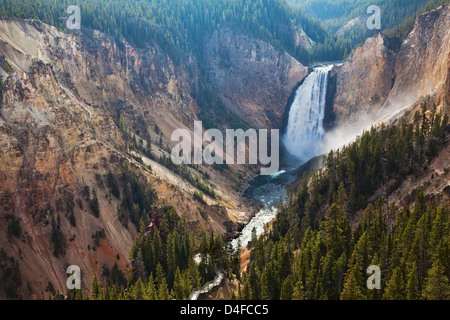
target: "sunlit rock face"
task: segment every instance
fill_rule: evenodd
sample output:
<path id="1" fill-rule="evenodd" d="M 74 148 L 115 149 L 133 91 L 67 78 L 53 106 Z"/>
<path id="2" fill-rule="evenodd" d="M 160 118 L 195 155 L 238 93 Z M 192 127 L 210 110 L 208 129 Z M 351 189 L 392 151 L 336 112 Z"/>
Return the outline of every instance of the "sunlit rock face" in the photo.
<path id="1" fill-rule="evenodd" d="M 259 128 L 281 128 L 283 115 L 286 109 L 290 95 L 298 84 L 308 75 L 308 69 L 288 54 L 277 50 L 271 45 L 263 41 L 252 38 L 246 35 L 235 33 L 226 28 L 213 33 L 209 38 L 205 39 L 204 49 L 205 53 L 207 77 L 211 84 L 211 89 L 219 93 L 221 99 L 226 107 L 234 111 L 244 120 L 254 127 Z"/>
<path id="2" fill-rule="evenodd" d="M 337 68 L 336 93 L 334 104 L 334 111 L 336 115 L 336 123 L 337 125 L 350 121 L 354 121 L 358 115 L 364 113 L 371 114 L 378 110 L 384 103 L 392 87 L 394 80 L 394 70 L 395 54 L 387 48 L 386 42 L 384 36 L 380 34 L 377 37 L 369 38 L 362 47 L 358 47 L 349 57 L 342 66 Z"/>
<path id="3" fill-rule="evenodd" d="M 361 119 L 371 119 L 368 122 L 388 116 L 415 104 L 420 98 L 431 95 L 437 106 L 443 106 L 448 110 L 450 54 L 450 6 L 445 6 L 421 15 L 417 17 L 414 28 L 396 53 L 388 48 L 386 37 L 380 35 L 368 39 L 363 46 L 356 49 L 342 65 L 332 70 L 336 74 L 337 88 L 333 108 L 336 118 L 336 125 L 361 122 Z"/>

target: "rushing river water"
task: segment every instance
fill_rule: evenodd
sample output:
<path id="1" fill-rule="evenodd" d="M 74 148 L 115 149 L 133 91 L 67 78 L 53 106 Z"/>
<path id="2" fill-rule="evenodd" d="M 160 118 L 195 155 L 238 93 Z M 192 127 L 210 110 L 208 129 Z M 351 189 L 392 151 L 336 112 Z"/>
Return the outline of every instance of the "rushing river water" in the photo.
<path id="1" fill-rule="evenodd" d="M 260 210 L 249 222 L 243 229 L 238 237 L 232 240 L 231 244 L 234 249 L 237 249 L 239 245 L 244 248 L 252 238 L 252 231 L 255 227 L 257 236 L 264 232 L 264 226 L 275 218 L 277 211 L 277 205 L 281 196 L 284 202 L 286 199 L 286 186 L 293 182 L 295 177 L 291 173 L 290 171 L 282 170 L 281 171 L 271 176 L 259 176 L 252 181 L 251 186 L 245 191 L 245 196 L 257 199 L 260 201 L 263 207 Z"/>

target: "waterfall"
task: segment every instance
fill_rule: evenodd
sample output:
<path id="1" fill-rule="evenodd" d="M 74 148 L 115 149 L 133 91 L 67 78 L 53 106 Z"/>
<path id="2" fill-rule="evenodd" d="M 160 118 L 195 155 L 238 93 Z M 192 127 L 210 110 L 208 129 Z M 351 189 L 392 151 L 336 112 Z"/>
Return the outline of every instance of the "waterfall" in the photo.
<path id="1" fill-rule="evenodd" d="M 283 140 L 288 152 L 292 155 L 297 157 L 303 161 L 307 161 L 311 158 L 321 153 L 321 143 L 325 133 L 323 126 L 323 122 L 325 114 L 326 95 L 328 79 L 328 75 L 333 65 L 314 68 L 313 72 L 306 77 L 303 83 L 296 92 L 295 97 L 290 109 L 286 132 Z"/>

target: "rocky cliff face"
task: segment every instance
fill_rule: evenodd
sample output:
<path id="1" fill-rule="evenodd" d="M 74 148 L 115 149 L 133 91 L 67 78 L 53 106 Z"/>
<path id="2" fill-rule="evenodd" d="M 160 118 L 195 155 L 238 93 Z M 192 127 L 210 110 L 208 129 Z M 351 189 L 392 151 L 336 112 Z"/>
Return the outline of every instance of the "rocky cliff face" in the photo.
<path id="1" fill-rule="evenodd" d="M 34 298 L 51 283 L 54 288 L 65 290 L 65 266 L 72 264 L 79 265 L 86 273 L 85 281 L 105 263 L 111 266 L 116 260 L 116 254 L 121 258 L 116 262 L 123 269 L 127 262 L 128 252 L 136 231 L 132 226 L 124 228 L 117 219 L 117 202 L 107 198 L 106 193 L 96 182 L 95 175 L 103 176 L 106 170 L 114 170 L 114 162 L 123 156 L 115 147 L 124 145 L 121 135 L 108 115 L 96 112 L 95 108 L 79 100 L 59 84 L 52 66 L 41 61 L 33 63 L 20 76 L 17 68 L 28 56 L 23 52 L 14 59 L 8 54 L 8 61 L 17 72 L 6 79 L 2 87 L 1 102 L 0 138 L 1 152 L 0 162 L 1 190 L 0 194 L 1 216 L 0 244 L 6 254 L 18 261 L 23 285 L 18 292 L 23 297 Z M 89 203 L 81 194 L 85 185 L 96 191 L 99 198 L 101 215 L 97 220 L 89 210 Z M 93 246 L 91 236 L 100 228 L 104 228 L 109 238 L 95 252 L 88 249 L 88 245 Z M 62 234 L 61 241 L 66 243 L 65 255 L 57 257 L 54 253 L 57 249 L 52 241 L 53 231 Z M 17 236 L 11 236 L 7 230 L 12 216 L 19 220 L 23 232 Z M 57 231 L 51 226 L 54 220 L 59 220 Z M 69 222 L 71 212 L 74 216 L 76 227 Z"/>
<path id="2" fill-rule="evenodd" d="M 336 94 L 334 104 L 334 110 L 337 116 L 338 125 L 348 121 L 354 121 L 359 114 L 364 113 L 372 113 L 378 110 L 384 103 L 392 87 L 394 80 L 394 68 L 395 54 L 387 48 L 384 36 L 378 35 L 377 37 L 369 38 L 362 47 L 358 47 L 344 63 L 343 65 L 332 72 L 337 72 Z"/>
<path id="3" fill-rule="evenodd" d="M 57 291 L 66 292 L 66 267 L 71 264 L 79 265 L 83 273 L 83 285 L 88 288 L 94 273 L 102 274 L 103 265 L 110 267 L 115 263 L 123 270 L 127 268 L 129 252 L 137 230 L 131 222 L 126 227 L 120 220 L 119 208 L 122 200 L 115 198 L 106 186 L 108 172 L 118 173 L 125 163 L 152 185 L 162 201 L 175 207 L 179 215 L 186 217 L 195 230 L 213 230 L 224 235 L 227 231 L 227 222 L 246 219 L 250 213 L 235 190 L 237 184 L 252 172 L 247 168 L 233 168 L 224 173 L 200 166 L 211 178 L 205 182 L 214 186 L 218 200 L 205 196 L 205 204 L 200 203 L 192 197 L 197 188 L 155 161 L 128 148 L 131 140 L 152 141 L 154 157 L 169 156 L 171 132 L 178 128 L 193 129 L 193 121 L 198 118 L 199 108 L 193 94 L 198 86 L 198 62 L 193 57 L 179 66 L 161 49 L 154 44 L 140 50 L 125 42 L 120 47 L 109 37 L 99 32 L 86 30 L 79 34 L 67 35 L 50 26 L 33 21 L 0 20 L 0 75 L 1 79 L 0 104 L 0 244 L 2 257 L 13 257 L 20 267 L 21 281 L 17 293 L 24 298 L 42 298 L 40 293 L 51 284 Z M 228 50 L 231 65 L 221 65 L 212 54 L 208 62 L 213 69 L 211 85 L 223 91 L 222 98 L 230 108 L 255 126 L 275 127 L 280 119 L 291 90 L 304 77 L 305 68 L 288 55 L 277 52 L 266 43 L 226 32 L 220 39 L 212 37 L 207 47 L 211 53 L 218 48 Z M 65 249 L 55 256 L 54 237 L 65 240 Z M 103 228 L 106 236 L 94 245 L 93 235 Z M 94 198 L 98 199 L 99 217 L 92 213 L 91 204 Z M 17 235 L 11 227 L 17 218 L 22 231 Z M 204 177 L 199 171 L 189 169 L 194 176 Z"/>
<path id="4" fill-rule="evenodd" d="M 414 103 L 420 98 L 428 95 L 435 96 L 436 105 L 443 105 L 444 100 L 449 98 L 444 96 L 448 90 L 446 82 L 450 73 L 450 6 L 446 6 L 418 16 L 413 30 L 405 40 L 396 56 L 395 67 L 395 72 L 396 80 L 392 89 L 383 108 L 396 110 Z"/>
<path id="5" fill-rule="evenodd" d="M 206 64 L 205 69 L 209 80 L 225 105 L 248 123 L 257 128 L 281 128 L 281 120 L 287 105 L 290 94 L 297 85 L 308 74 L 308 69 L 302 65 L 288 54 L 284 52 L 280 52 L 264 41 L 253 39 L 245 35 L 232 33 L 228 28 L 213 33 L 210 38 L 205 40 L 205 56 Z"/>
<path id="6" fill-rule="evenodd" d="M 390 116 L 414 104 L 423 97 L 431 96 L 436 105 L 446 107 L 448 112 L 448 97 L 449 93 L 448 80 L 450 72 L 450 7 L 446 6 L 418 16 L 412 31 L 402 44 L 398 52 L 389 51 L 385 38 L 381 35 L 367 40 L 364 45 L 354 51 L 341 67 L 335 68 L 337 80 L 337 90 L 334 103 L 334 111 L 337 125 L 353 124 L 357 126 L 361 119 L 370 119 L 368 123 L 386 116 Z"/>

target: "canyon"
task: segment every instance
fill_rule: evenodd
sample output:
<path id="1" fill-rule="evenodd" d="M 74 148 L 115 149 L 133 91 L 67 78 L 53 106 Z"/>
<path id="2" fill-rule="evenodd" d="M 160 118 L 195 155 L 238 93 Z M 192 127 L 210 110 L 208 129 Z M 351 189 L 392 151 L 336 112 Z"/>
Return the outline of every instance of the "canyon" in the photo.
<path id="1" fill-rule="evenodd" d="M 176 143 L 170 139 L 173 130 L 182 129 L 194 136 L 193 122 L 209 118 L 205 128 L 214 125 L 223 130 L 239 125 L 257 129 L 283 129 L 283 120 L 292 107 L 287 103 L 311 71 L 286 52 L 275 49 L 270 43 L 225 27 L 219 28 L 203 40 L 201 54 L 177 61 L 154 42 L 140 49 L 123 40 L 119 45 L 111 36 L 89 29 L 68 34 L 36 20 L 0 19 L 0 226 L 0 246 L 5 257 L 14 259 L 20 267 L 21 281 L 17 294 L 26 299 L 40 299 L 49 287 L 66 292 L 67 265 L 79 265 L 82 269 L 83 289 L 88 290 L 93 276 L 116 264 L 123 271 L 131 269 L 130 251 L 139 231 L 134 223 L 124 224 L 120 216 L 123 192 L 116 198 L 108 186 L 110 174 L 120 176 L 125 167 L 130 168 L 154 190 L 160 203 L 172 206 L 197 232 L 210 231 L 229 237 L 236 235 L 240 225 L 248 221 L 259 208 L 242 194 L 249 182 L 258 172 L 258 166 L 231 165 L 223 170 L 204 165 L 186 167 L 189 173 L 214 191 L 214 196 L 204 193 L 201 203 L 196 197 L 201 189 L 157 160 L 168 156 Z M 382 33 L 369 39 L 351 53 L 345 61 L 329 70 L 326 107 L 322 112 L 328 149 L 340 147 L 337 141 L 350 141 L 363 130 L 382 121 L 394 121 L 400 115 L 411 117 L 424 101 L 449 114 L 450 108 L 450 7 L 446 6 L 418 16 L 412 31 L 398 49 L 390 48 L 388 39 Z M 448 202 L 448 178 L 444 170 L 450 166 L 447 147 L 430 166 L 440 175 L 425 191 Z M 56 255 L 53 240 L 55 229 L 66 240 L 64 251 Z M 8 227 L 18 218 L 22 231 L 19 236 L 12 235 Z M 216 108 L 206 105 L 201 97 L 205 90 L 214 98 Z M 405 195 L 401 192 L 418 182 L 409 180 L 399 189 L 398 204 Z M 134 149 L 131 145 L 151 148 L 151 156 Z M 95 243 L 94 236 L 102 229 L 105 236 Z M 97 203 L 98 217 L 91 208 Z M 421 183 L 426 184 L 432 171 Z"/>
<path id="2" fill-rule="evenodd" d="M 178 65 L 156 44 L 137 49 L 124 41 L 120 47 L 111 37 L 95 30 L 66 34 L 49 25 L 34 20 L 0 19 L 0 74 L 2 81 L 0 116 L 0 245 L 6 255 L 19 263 L 22 282 L 17 295 L 29 299 L 40 299 L 42 293 L 50 287 L 65 293 L 66 271 L 67 265 L 79 265 L 82 270 L 84 290 L 88 289 L 93 275 L 114 264 L 124 271 L 130 268 L 129 255 L 133 241 L 138 232 L 134 224 L 122 225 L 119 215 L 120 199 L 114 197 L 106 186 L 108 172 L 119 175 L 124 165 L 129 167 L 150 183 L 160 202 L 174 207 L 180 216 L 185 217 L 193 229 L 199 231 L 212 230 L 223 235 L 236 231 L 238 223 L 246 222 L 254 211 L 252 204 L 242 198 L 240 185 L 253 176 L 258 169 L 240 165 L 230 166 L 223 173 L 206 166 L 188 169 L 192 175 L 214 188 L 215 198 L 206 195 L 202 204 L 194 196 L 199 189 L 155 160 L 169 155 L 174 143 L 170 141 L 171 133 L 180 127 L 190 131 L 201 110 L 195 98 L 198 94 L 200 77 L 199 62 L 192 57 Z M 250 126 L 256 128 L 275 127 L 280 124 L 290 93 L 309 71 L 287 53 L 281 53 L 265 42 L 224 29 L 205 41 L 207 55 L 208 89 L 221 92 L 220 98 L 230 117 L 243 119 Z M 151 143 L 153 159 L 129 149 L 133 138 L 141 145 Z M 61 234 L 66 243 L 63 254 L 54 256 L 53 231 Z M 22 231 L 19 237 L 10 236 L 7 229 L 13 216 L 19 220 Z M 106 236 L 96 246 L 93 242 L 93 236 L 103 229 Z M 217 62 L 224 50 L 232 66 Z M 92 202 L 98 201 L 99 216 L 92 215 L 90 208 Z M 52 221 L 57 221 L 57 231 L 52 228 Z"/>

